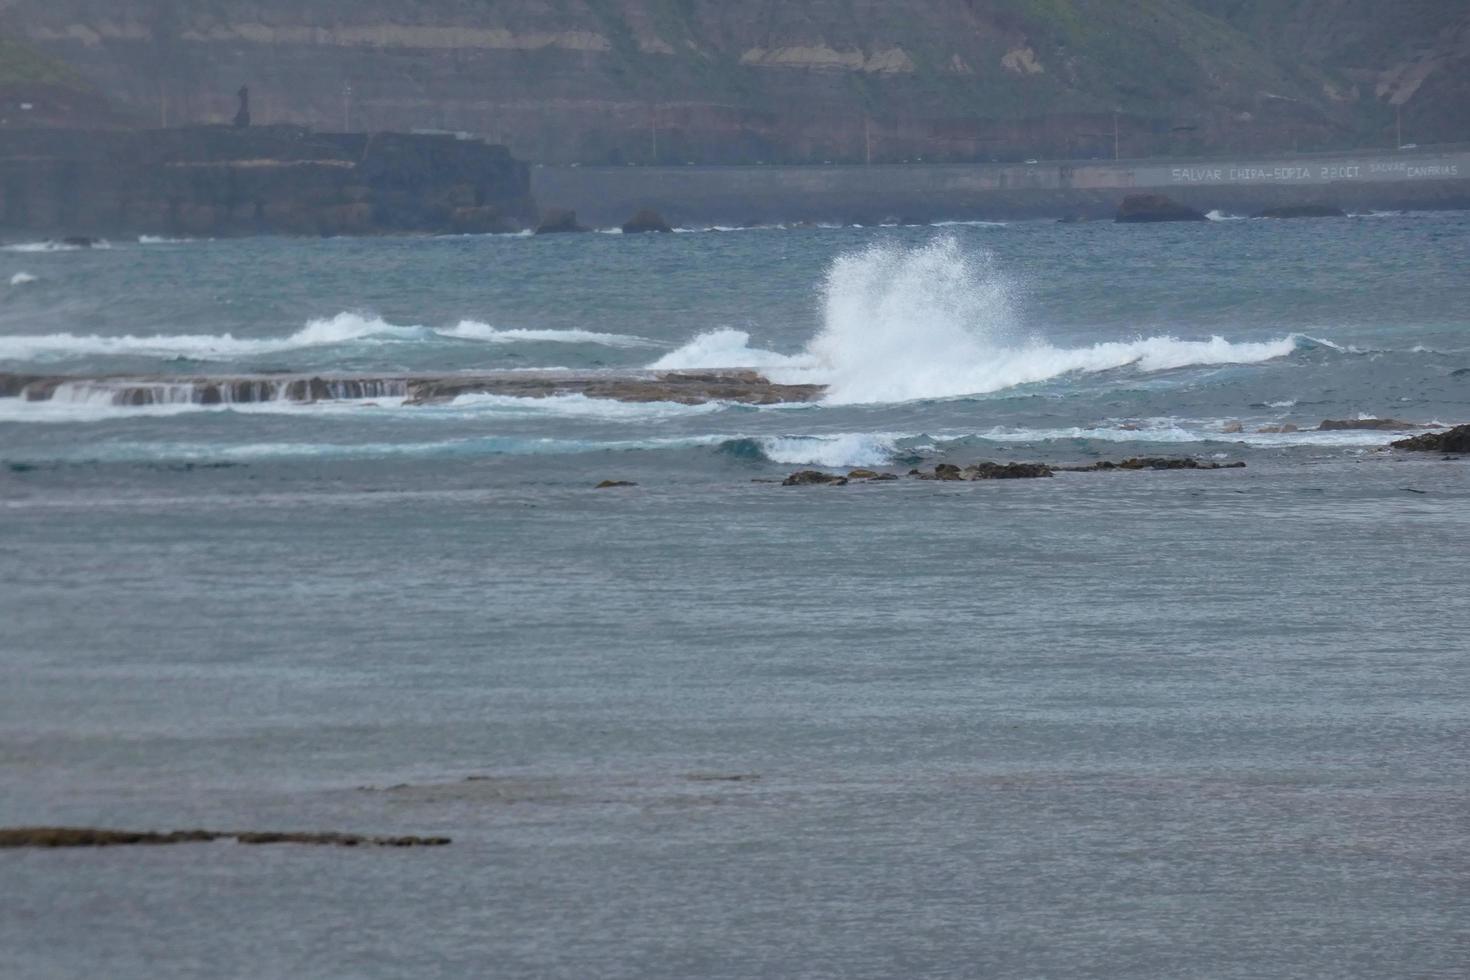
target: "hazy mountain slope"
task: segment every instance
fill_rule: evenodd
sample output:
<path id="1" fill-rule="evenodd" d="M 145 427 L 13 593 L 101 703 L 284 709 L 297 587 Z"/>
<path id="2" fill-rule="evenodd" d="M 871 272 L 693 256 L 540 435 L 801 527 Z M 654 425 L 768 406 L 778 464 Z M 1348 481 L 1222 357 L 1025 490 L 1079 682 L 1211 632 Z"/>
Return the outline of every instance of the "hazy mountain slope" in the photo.
<path id="1" fill-rule="evenodd" d="M 1307 32 L 1314 47 L 1277 37 L 1264 0 L 754 0 L 220 0 L 0 0 L 0 24 L 38 50 L 64 59 L 142 121 L 226 120 L 234 114 L 234 89 L 249 82 L 257 121 L 301 121 L 321 127 L 462 129 L 504 140 L 530 159 L 590 162 L 1023 158 L 1033 156 L 1111 156 L 1115 146 L 1125 154 L 1343 145 L 1382 120 L 1362 108 L 1378 98 L 1353 79 L 1351 34 L 1318 37 L 1311 28 L 1333 5 L 1324 0 L 1289 0 L 1292 28 Z M 1401 25 L 1405 38 L 1443 25 L 1429 14 Z"/>
<path id="2" fill-rule="evenodd" d="M 1386 128 L 1397 124 L 1397 109 L 1402 108 L 1404 138 L 1427 142 L 1470 139 L 1470 4 L 1458 0 L 1309 0 L 1196 0 L 1196 6 L 1267 44 L 1279 63 L 1307 67 L 1331 81 L 1334 95 L 1359 107 L 1366 125 Z"/>

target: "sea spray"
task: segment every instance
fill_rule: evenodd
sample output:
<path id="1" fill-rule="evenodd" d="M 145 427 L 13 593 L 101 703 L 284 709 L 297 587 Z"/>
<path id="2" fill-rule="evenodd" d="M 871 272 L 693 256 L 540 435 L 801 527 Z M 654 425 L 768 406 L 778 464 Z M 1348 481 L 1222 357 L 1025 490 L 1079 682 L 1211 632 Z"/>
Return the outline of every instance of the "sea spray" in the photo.
<path id="1" fill-rule="evenodd" d="M 708 332 L 650 365 L 656 369 L 757 367 L 778 383 L 825 383 L 827 404 L 894 403 L 988 393 L 1077 373 L 1102 372 L 1130 366 L 1147 373 L 1193 366 L 1256 363 L 1290 355 L 1299 345 L 1296 337 L 1238 344 L 1217 336 L 1204 340 L 1183 340 L 1168 336 L 1104 342 L 1081 348 L 1060 348 L 1025 335 L 1015 308 L 1015 287 L 988 252 L 965 251 L 954 237 L 945 234 L 918 248 L 880 243 L 834 259 L 824 282 L 824 323 L 802 354 L 789 356 L 751 346 L 746 332 L 729 329 Z"/>

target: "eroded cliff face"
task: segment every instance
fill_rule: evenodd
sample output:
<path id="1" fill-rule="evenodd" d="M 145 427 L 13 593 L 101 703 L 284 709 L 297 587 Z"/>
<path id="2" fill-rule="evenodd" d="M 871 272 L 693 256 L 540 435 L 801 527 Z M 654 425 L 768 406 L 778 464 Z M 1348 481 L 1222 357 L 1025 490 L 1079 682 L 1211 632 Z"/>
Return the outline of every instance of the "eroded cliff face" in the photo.
<path id="1" fill-rule="evenodd" d="M 1362 111 L 1389 99 L 1325 57 L 1289 55 L 1261 40 L 1261 15 L 1248 0 L 804 0 L 800 2 L 725 3 L 708 0 L 86 0 L 0 0 L 0 28 L 68 64 L 136 118 L 154 125 L 228 120 L 238 85 L 252 85 L 256 119 L 334 129 L 463 130 L 509 145 L 520 157 L 547 162 L 769 162 L 1018 159 L 1036 156 L 1090 157 L 1340 145 L 1377 118 Z M 1410 103 L 1434 95 L 1454 66 L 1442 59 L 1402 70 L 1417 79 Z M 1304 28 L 1332 13 L 1322 0 L 1292 2 L 1303 10 Z M 1420 21 L 1450 31 L 1454 18 Z"/>

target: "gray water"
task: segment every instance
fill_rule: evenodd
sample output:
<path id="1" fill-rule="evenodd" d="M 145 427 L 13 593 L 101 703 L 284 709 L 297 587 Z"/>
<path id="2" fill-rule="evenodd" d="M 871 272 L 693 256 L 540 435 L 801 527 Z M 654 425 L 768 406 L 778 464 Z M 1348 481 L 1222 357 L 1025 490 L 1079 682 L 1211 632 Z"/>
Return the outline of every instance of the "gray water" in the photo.
<path id="1" fill-rule="evenodd" d="M 1394 432 L 1313 432 L 1322 418 L 1469 421 L 1470 214 L 1160 227 L 981 225 L 931 229 L 792 229 L 666 236 L 128 243 L 90 252 L 0 251 L 0 371 L 99 375 L 747 366 L 833 386 L 828 402 L 800 407 L 629 405 L 578 399 L 125 408 L 85 393 L 66 403 L 0 403 L 0 824 L 446 834 L 450 848 L 400 851 L 237 846 L 0 852 L 0 975 L 22 977 L 1457 977 L 1470 961 L 1470 643 L 1463 628 L 1469 462 L 1383 451 Z M 1216 472 L 1064 473 L 1051 480 L 788 488 L 767 482 L 799 468 L 908 468 L 989 458 L 1079 463 L 1144 454 L 1248 463 Z"/>

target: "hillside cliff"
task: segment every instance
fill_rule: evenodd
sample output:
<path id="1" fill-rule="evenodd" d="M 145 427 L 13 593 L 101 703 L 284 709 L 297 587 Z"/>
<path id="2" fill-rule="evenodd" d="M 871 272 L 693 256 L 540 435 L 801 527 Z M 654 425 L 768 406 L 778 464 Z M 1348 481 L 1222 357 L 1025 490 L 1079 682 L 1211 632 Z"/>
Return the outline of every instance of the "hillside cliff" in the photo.
<path id="1" fill-rule="evenodd" d="M 1018 159 L 1330 147 L 1391 140 L 1401 105 L 1408 139 L 1468 139 L 1465 93 L 1470 73 L 1470 9 L 1454 0 L 1370 4 L 1356 0 L 774 0 L 734 3 L 711 0 L 19 0 L 0 0 L 0 30 L 48 58 L 59 59 L 134 120 L 152 125 L 228 120 L 239 84 L 252 85 L 256 119 L 334 129 L 463 130 L 509 145 L 520 157 L 549 162 L 771 162 Z"/>

